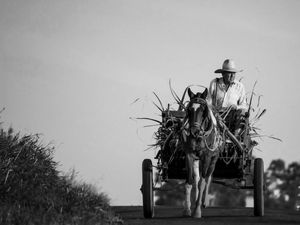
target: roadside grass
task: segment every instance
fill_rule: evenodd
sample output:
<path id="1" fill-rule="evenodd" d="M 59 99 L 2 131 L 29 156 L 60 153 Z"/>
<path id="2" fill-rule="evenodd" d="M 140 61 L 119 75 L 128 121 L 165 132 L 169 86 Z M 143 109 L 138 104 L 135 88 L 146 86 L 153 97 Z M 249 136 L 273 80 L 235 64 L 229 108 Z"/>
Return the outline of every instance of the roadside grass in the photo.
<path id="1" fill-rule="evenodd" d="M 57 169 L 58 163 L 53 160 L 54 147 L 41 144 L 40 135 L 27 135 L 21 136 L 20 133 L 15 133 L 11 127 L 6 132 L 0 127 L 0 224 L 13 225 L 19 224 L 24 225 L 28 224 L 49 225 L 67 224 L 78 225 L 123 224 L 122 219 L 115 215 L 111 209 L 109 203 L 109 197 L 104 193 L 99 193 L 93 185 L 76 181 L 76 175 L 75 171 L 62 175 Z"/>

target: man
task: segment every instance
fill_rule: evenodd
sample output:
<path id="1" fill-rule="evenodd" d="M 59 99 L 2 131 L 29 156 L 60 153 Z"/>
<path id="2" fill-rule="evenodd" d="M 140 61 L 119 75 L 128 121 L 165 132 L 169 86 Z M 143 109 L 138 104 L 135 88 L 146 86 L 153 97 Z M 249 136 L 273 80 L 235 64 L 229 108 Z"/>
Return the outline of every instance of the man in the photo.
<path id="1" fill-rule="evenodd" d="M 213 111 L 218 112 L 224 116 L 226 116 L 225 120 L 229 130 L 237 136 L 239 131 L 239 126 L 242 118 L 245 114 L 247 110 L 246 95 L 244 85 L 240 82 L 235 80 L 235 76 L 237 72 L 243 71 L 236 69 L 234 61 L 230 59 L 226 59 L 223 64 L 222 69 L 215 70 L 215 73 L 221 73 L 223 77 L 213 79 L 210 84 L 209 90 L 207 98 L 208 104 L 212 107 Z"/>

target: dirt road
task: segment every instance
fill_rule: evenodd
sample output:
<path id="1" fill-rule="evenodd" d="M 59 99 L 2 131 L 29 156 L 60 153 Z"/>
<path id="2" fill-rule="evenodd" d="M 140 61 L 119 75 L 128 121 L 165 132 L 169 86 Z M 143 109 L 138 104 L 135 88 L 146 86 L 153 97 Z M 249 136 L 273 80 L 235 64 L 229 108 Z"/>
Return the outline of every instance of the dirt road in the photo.
<path id="1" fill-rule="evenodd" d="M 250 225 L 256 224 L 263 225 L 268 224 L 279 225 L 300 225 L 300 212 L 293 211 L 273 210 L 265 210 L 265 217 L 253 217 L 253 208 L 240 208 L 236 209 L 230 208 L 208 208 L 203 210 L 203 218 L 199 219 L 191 218 L 185 218 L 181 216 L 182 208 L 155 206 L 155 217 L 151 219 L 144 219 L 143 214 L 143 210 L 141 206 L 115 206 L 113 208 L 117 214 L 121 215 L 127 225 L 197 225 L 245 225 Z"/>

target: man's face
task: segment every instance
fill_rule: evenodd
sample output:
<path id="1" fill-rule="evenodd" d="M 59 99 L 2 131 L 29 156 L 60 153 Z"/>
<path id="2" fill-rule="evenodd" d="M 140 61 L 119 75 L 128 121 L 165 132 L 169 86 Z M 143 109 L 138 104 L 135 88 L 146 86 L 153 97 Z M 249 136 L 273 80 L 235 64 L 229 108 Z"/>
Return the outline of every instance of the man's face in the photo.
<path id="1" fill-rule="evenodd" d="M 225 84 L 232 84 L 234 82 L 235 78 L 235 73 L 231 72 L 224 72 L 222 73 L 223 79 Z"/>

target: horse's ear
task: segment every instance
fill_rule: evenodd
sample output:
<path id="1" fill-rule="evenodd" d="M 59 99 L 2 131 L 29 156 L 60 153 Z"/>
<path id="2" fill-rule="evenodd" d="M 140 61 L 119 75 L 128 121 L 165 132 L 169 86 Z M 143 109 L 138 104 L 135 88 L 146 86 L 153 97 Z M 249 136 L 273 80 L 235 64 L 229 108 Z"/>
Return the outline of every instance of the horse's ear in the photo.
<path id="1" fill-rule="evenodd" d="M 188 88 L 188 94 L 190 98 L 190 99 L 194 98 L 194 93 L 190 90 L 192 89 Z"/>
<path id="2" fill-rule="evenodd" d="M 208 89 L 206 87 L 204 91 L 202 94 L 202 98 L 205 99 L 206 99 L 206 98 L 208 94 Z"/>

